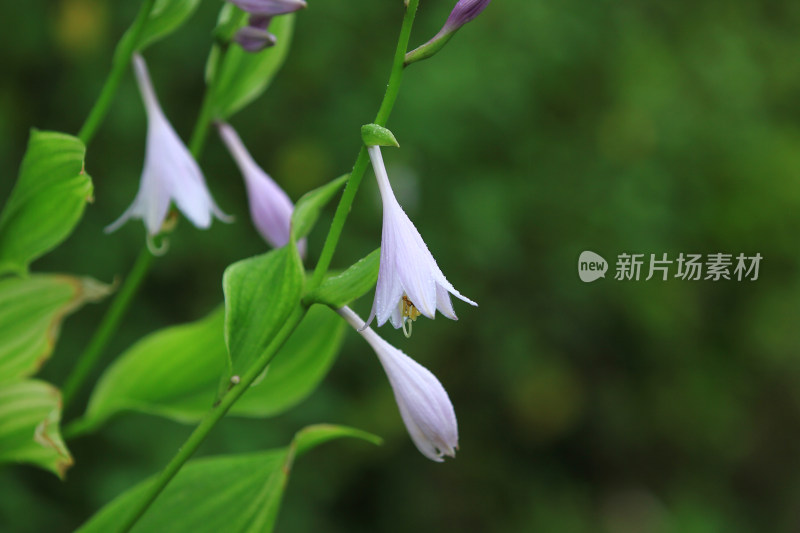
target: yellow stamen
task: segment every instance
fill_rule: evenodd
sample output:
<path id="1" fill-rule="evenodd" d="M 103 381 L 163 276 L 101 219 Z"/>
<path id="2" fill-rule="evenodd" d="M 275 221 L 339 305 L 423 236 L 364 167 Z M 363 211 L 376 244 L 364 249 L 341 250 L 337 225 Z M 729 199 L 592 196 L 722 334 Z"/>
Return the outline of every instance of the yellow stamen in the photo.
<path id="1" fill-rule="evenodd" d="M 406 295 L 403 295 L 401 303 L 401 314 L 403 321 L 403 329 L 404 335 L 408 338 L 410 338 L 412 330 L 412 324 L 421 314 L 411 301 Z"/>

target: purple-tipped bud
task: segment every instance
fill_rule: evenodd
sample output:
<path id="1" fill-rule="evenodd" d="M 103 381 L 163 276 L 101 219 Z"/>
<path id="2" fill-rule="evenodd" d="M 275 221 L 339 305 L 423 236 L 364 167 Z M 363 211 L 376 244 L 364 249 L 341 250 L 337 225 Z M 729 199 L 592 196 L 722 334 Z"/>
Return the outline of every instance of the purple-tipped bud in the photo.
<path id="1" fill-rule="evenodd" d="M 281 247 L 289 243 L 291 217 L 294 207 L 289 197 L 271 177 L 258 166 L 249 153 L 238 135 L 232 127 L 225 123 L 218 124 L 220 136 L 237 164 L 243 175 L 246 187 L 252 221 L 259 234 L 273 247 Z M 304 257 L 306 245 L 305 238 L 297 243 L 298 250 Z"/>
<path id="2" fill-rule="evenodd" d="M 244 11 L 253 14 L 269 16 L 275 16 L 290 13 L 307 7 L 305 0 L 228 0 L 233 4 L 237 6 Z"/>
<path id="3" fill-rule="evenodd" d="M 276 44 L 276 37 L 267 30 L 272 17 L 264 15 L 251 15 L 247 26 L 240 28 L 232 39 L 239 44 L 245 50 L 249 52 L 257 52 Z"/>
<path id="4" fill-rule="evenodd" d="M 456 31 L 467 23 L 473 20 L 487 7 L 491 0 L 459 0 L 447 20 L 440 33 L 451 33 Z"/>
<path id="5" fill-rule="evenodd" d="M 433 38 L 426 43 L 412 51 L 407 53 L 405 59 L 405 65 L 428 58 L 436 53 L 443 47 L 456 31 L 469 22 L 473 20 L 487 7 L 491 0 L 459 0 L 442 28 Z"/>

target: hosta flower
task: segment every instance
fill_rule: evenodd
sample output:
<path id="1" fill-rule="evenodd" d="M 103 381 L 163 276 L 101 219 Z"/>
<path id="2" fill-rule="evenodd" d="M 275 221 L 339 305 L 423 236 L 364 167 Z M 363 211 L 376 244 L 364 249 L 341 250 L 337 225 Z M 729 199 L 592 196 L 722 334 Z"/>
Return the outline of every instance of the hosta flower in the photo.
<path id="1" fill-rule="evenodd" d="M 239 29 L 232 39 L 248 52 L 257 52 L 275 45 L 277 41 L 275 36 L 267 30 L 272 17 L 263 15 L 251 15 L 247 25 Z"/>
<path id="2" fill-rule="evenodd" d="M 408 64 L 430 57 L 440 50 L 452 36 L 457 31 L 463 26 L 474 19 L 487 7 L 491 0 L 459 0 L 455 6 L 441 30 L 431 39 L 426 43 L 406 54 L 405 63 Z"/>
<path id="3" fill-rule="evenodd" d="M 392 387 L 401 416 L 414 443 L 421 453 L 433 461 L 442 462 L 444 455 L 455 457 L 455 451 L 458 446 L 458 433 L 457 422 L 452 404 L 446 391 L 436 377 L 427 369 L 381 338 L 347 307 L 337 310 L 367 341 L 375 351 Z"/>
<path id="4" fill-rule="evenodd" d="M 237 6 L 244 11 L 253 14 L 271 16 L 275 16 L 290 13 L 307 7 L 305 0 L 228 0 L 233 4 Z"/>
<path id="5" fill-rule="evenodd" d="M 377 317 L 378 325 L 383 325 L 389 318 L 395 328 L 403 327 L 407 337 L 411 332 L 405 328 L 421 314 L 433 320 L 437 309 L 448 318 L 457 320 L 450 298 L 450 294 L 476 307 L 476 303 L 462 295 L 447 281 L 417 230 L 395 198 L 378 146 L 370 146 L 368 150 L 379 187 L 383 205 L 383 222 L 380 263 L 374 302 L 367 324 Z"/>
<path id="6" fill-rule="evenodd" d="M 159 105 L 143 58 L 137 54 L 133 59 L 135 74 L 145 106 L 148 123 L 144 167 L 138 192 L 132 204 L 119 219 L 106 228 L 106 232 L 114 231 L 131 218 L 139 218 L 143 220 L 149 235 L 157 235 L 161 229 L 172 201 L 176 204 L 179 210 L 198 228 L 209 228 L 213 215 L 224 221 L 230 220 L 215 204 L 205 183 L 202 172 L 194 158 L 175 132 Z"/>
<path id="7" fill-rule="evenodd" d="M 251 217 L 254 225 L 259 233 L 268 243 L 277 248 L 286 245 L 290 238 L 290 227 L 291 217 L 294 207 L 289 197 L 271 177 L 258 166 L 249 153 L 234 129 L 228 124 L 222 123 L 218 125 L 220 135 L 243 175 L 246 187 Z M 305 252 L 305 238 L 298 243 L 298 249 L 303 256 Z"/>

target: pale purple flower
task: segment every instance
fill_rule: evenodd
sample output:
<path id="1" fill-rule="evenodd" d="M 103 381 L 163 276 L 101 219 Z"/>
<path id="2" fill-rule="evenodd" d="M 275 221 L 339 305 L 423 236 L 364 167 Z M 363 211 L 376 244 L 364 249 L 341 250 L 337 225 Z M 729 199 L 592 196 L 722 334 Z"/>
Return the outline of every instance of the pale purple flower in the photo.
<path id="1" fill-rule="evenodd" d="M 433 461 L 442 462 L 444 455 L 455 457 L 455 451 L 458 447 L 458 428 L 453 406 L 446 391 L 436 377 L 427 369 L 390 344 L 379 336 L 370 328 L 348 307 L 343 307 L 337 311 L 352 326 L 361 334 L 374 350 L 391 384 L 400 413 L 408 432 L 419 451 Z"/>
<path id="2" fill-rule="evenodd" d="M 272 18 L 271 16 L 263 15 L 251 15 L 247 25 L 239 29 L 232 39 L 248 52 L 257 52 L 276 44 L 276 37 L 267 30 Z"/>
<path id="3" fill-rule="evenodd" d="M 382 158 L 379 146 L 369 146 L 368 150 L 381 194 L 383 206 L 383 222 L 380 263 L 374 302 L 367 324 L 377 317 L 378 325 L 383 325 L 389 318 L 395 328 L 403 327 L 407 337 L 406 325 L 409 320 L 413 321 L 420 314 L 433 319 L 437 309 L 448 318 L 457 320 L 450 298 L 450 294 L 474 306 L 478 305 L 459 293 L 444 276 L 417 230 L 395 198 Z"/>
<path id="4" fill-rule="evenodd" d="M 290 198 L 271 177 L 258 166 L 249 153 L 238 135 L 232 127 L 224 122 L 218 125 L 220 135 L 243 175 L 246 187 L 252 221 L 258 232 L 268 243 L 277 248 L 289 243 L 291 218 L 294 206 Z M 296 244 L 301 255 L 305 254 L 306 243 L 304 238 Z"/>
<path id="5" fill-rule="evenodd" d="M 274 16 L 290 13 L 307 7 L 305 0 L 228 0 L 233 4 L 237 6 L 244 11 L 252 14 Z"/>
<path id="6" fill-rule="evenodd" d="M 205 183 L 202 172 L 194 158 L 175 132 L 159 105 L 143 58 L 137 54 L 133 57 L 135 74 L 145 106 L 148 124 L 144 165 L 139 190 L 131 206 L 113 223 L 106 228 L 106 232 L 114 231 L 131 218 L 143 219 L 148 235 L 153 236 L 159 233 L 173 200 L 184 215 L 198 228 L 207 228 L 211 225 L 212 215 L 223 221 L 230 221 L 229 217 L 217 207 Z"/>
<path id="7" fill-rule="evenodd" d="M 457 31 L 463 26 L 474 19 L 487 7 L 491 0 L 459 0 L 454 7 L 444 25 L 437 34 L 426 43 L 406 54 L 405 63 L 406 65 L 432 56 L 442 48 L 452 36 Z"/>

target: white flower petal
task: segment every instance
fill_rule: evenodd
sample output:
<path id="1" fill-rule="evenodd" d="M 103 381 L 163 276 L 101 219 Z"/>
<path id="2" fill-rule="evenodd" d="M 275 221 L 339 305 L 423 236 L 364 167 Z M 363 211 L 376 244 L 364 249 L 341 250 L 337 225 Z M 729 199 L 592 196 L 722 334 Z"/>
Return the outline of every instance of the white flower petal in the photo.
<path id="1" fill-rule="evenodd" d="M 450 297 L 450 295 L 446 288 L 437 284 L 437 288 L 436 292 L 437 296 L 437 301 L 436 305 L 438 310 L 446 317 L 452 320 L 457 320 L 457 317 L 454 311 Z"/>
<path id="2" fill-rule="evenodd" d="M 170 191 L 167 187 L 168 183 L 160 179 L 158 175 L 151 170 L 146 169 L 142 178 L 140 190 L 135 201 L 134 216 L 143 219 L 146 228 L 149 235 L 155 235 L 159 232 L 168 213 L 170 202 Z"/>

